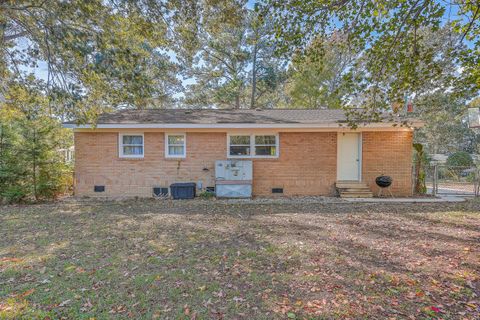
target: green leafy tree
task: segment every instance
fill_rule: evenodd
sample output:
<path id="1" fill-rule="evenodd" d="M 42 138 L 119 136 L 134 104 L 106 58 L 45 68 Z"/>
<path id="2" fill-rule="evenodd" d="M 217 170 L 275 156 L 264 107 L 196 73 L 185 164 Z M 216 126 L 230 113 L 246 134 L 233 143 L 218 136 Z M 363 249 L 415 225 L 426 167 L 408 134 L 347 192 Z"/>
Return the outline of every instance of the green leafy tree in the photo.
<path id="1" fill-rule="evenodd" d="M 68 1 L 53 1 L 34 0 L 30 1 L 3 1 L 0 5 L 0 36 L 2 44 L 0 58 L 2 81 L 0 92 L 5 95 L 11 82 L 24 81 L 31 70 L 40 67 L 46 67 L 47 71 L 44 87 L 48 95 L 50 107 L 58 114 L 76 118 L 80 121 L 94 121 L 99 112 L 118 107 L 144 107 L 171 103 L 173 94 L 180 88 L 180 82 L 177 76 L 179 66 L 173 62 L 168 52 L 172 46 L 172 39 L 182 43 L 186 33 L 180 23 L 186 23 L 187 19 L 179 19 L 179 14 L 187 12 L 189 17 L 195 16 L 188 7 L 191 3 L 187 1 L 133 1 L 128 0 L 112 1 L 95 0 L 91 1 L 72 0 Z"/>
<path id="2" fill-rule="evenodd" d="M 215 106 L 222 107 L 232 107 L 239 108 L 244 105 L 247 98 L 246 85 L 248 78 L 247 67 L 251 56 L 247 48 L 247 35 L 248 21 L 244 20 L 247 15 L 246 2 L 242 0 L 237 1 L 224 1 L 216 7 L 204 6 L 201 14 L 203 18 L 199 22 L 197 27 L 199 31 L 199 45 L 192 59 L 186 75 L 194 80 L 193 84 L 187 86 L 186 96 L 184 102 L 188 105 L 203 107 Z M 189 60 L 188 55 L 185 59 Z"/>
<path id="3" fill-rule="evenodd" d="M 62 128 L 58 120 L 49 116 L 47 98 L 42 93 L 37 91 L 33 81 L 31 88 L 22 84 L 11 86 L 6 96 L 7 101 L 0 106 L 0 191 L 0 197 L 9 202 L 27 199 L 41 200 L 54 198 L 67 190 L 72 181 L 72 172 L 69 164 L 65 163 L 59 150 L 72 145 L 71 133 L 67 130 Z"/>
<path id="4" fill-rule="evenodd" d="M 474 98 L 469 104 L 469 107 L 473 107 L 480 108 L 480 97 L 478 97 Z"/>
<path id="5" fill-rule="evenodd" d="M 338 33 L 333 35 L 330 39 L 317 38 L 306 48 L 305 52 L 295 54 L 289 69 L 289 79 L 287 89 L 288 94 L 291 99 L 291 103 L 294 107 L 313 109 L 325 107 L 328 108 L 340 108 L 345 102 L 353 91 L 346 76 L 350 69 L 354 68 L 353 63 L 356 56 L 355 51 L 348 44 L 344 35 Z"/>
<path id="6" fill-rule="evenodd" d="M 415 140 L 424 143 L 427 153 L 450 153 L 458 151 L 478 152 L 477 148 L 478 138 L 474 130 L 468 127 L 467 116 L 466 100 L 450 92 L 446 92 L 436 91 L 416 99 L 415 107 L 419 110 L 414 115 L 423 120 L 426 124 L 415 133 Z"/>
<path id="7" fill-rule="evenodd" d="M 20 200 L 25 197 L 26 193 L 24 190 L 25 188 L 23 181 L 26 174 L 26 169 L 21 161 L 18 161 L 19 151 L 17 147 L 21 145 L 21 141 L 20 129 L 17 122 L 11 121 L 12 117 L 12 113 L 0 108 L 0 191 L 0 201 L 2 197 L 14 202 Z"/>
<path id="8" fill-rule="evenodd" d="M 213 8 L 205 6 L 201 12 L 203 19 L 198 23 L 199 37 L 199 45 L 191 60 L 187 54 L 182 59 L 191 63 L 186 71 L 186 77 L 193 79 L 194 83 L 187 86 L 184 103 L 189 106 L 203 107 L 240 108 L 273 107 L 278 98 L 276 94 L 285 79 L 285 74 L 282 61 L 275 56 L 275 50 L 272 42 L 273 26 L 272 22 L 268 15 L 258 11 L 248 9 L 244 0 L 223 1 L 221 4 Z"/>
<path id="9" fill-rule="evenodd" d="M 252 109 L 257 108 L 273 108 L 278 107 L 284 97 L 281 93 L 287 78 L 287 74 L 285 68 L 285 60 L 276 55 L 276 47 L 273 40 L 274 28 L 273 22 L 268 12 L 261 12 L 257 6 L 256 10 L 248 12 L 249 19 L 247 44 L 250 55 L 249 75 L 250 101 L 249 107 Z"/>
<path id="10" fill-rule="evenodd" d="M 239 22 L 238 25 L 227 25 L 218 30 L 208 27 L 202 37 L 202 46 L 198 54 L 193 61 L 194 62 L 188 75 L 195 80 L 195 83 L 187 87 L 186 100 L 187 104 L 205 107 L 213 105 L 221 107 L 232 107 L 239 108 L 244 105 L 247 97 L 246 88 L 248 73 L 246 69 L 250 59 L 249 52 L 245 49 L 246 45 L 246 32 L 244 22 Z"/>
<path id="11" fill-rule="evenodd" d="M 460 151 L 476 152 L 477 137 L 474 131 L 468 127 L 467 116 L 467 101 L 471 99 L 472 93 L 467 90 L 452 90 L 452 80 L 457 78 L 459 66 L 451 56 L 451 52 L 455 52 L 456 40 L 457 36 L 450 27 L 444 27 L 434 32 L 428 29 L 423 29 L 419 31 L 422 36 L 421 46 L 435 52 L 436 65 L 439 69 L 439 75 L 430 79 L 426 79 L 417 91 L 413 101 L 415 111 L 412 115 L 425 121 L 425 126 L 416 131 L 415 140 L 424 144 L 426 153 L 449 153 Z M 420 70 L 422 73 L 427 66 L 422 66 Z M 403 109 L 403 101 L 399 103 Z"/>
<path id="12" fill-rule="evenodd" d="M 464 167 L 468 167 L 473 165 L 473 160 L 471 156 L 468 152 L 463 151 L 459 151 L 457 152 L 452 154 L 448 157 L 447 161 L 447 165 L 452 166 Z"/>
<path id="13" fill-rule="evenodd" d="M 273 12 L 278 39 L 284 53 L 289 53 L 298 48 L 307 48 L 315 37 L 326 37 L 339 30 L 347 35 L 350 43 L 361 50 L 362 54 L 358 59 L 365 67 L 363 82 L 368 84 L 364 91 L 368 92 L 369 99 L 366 99 L 364 105 L 373 120 L 378 119 L 378 115 L 389 108 L 392 103 L 403 100 L 405 94 L 413 95 L 422 90 L 429 81 L 442 75 L 441 66 L 438 62 L 435 48 L 427 45 L 421 30 L 437 31 L 446 24 L 459 36 L 451 39 L 455 43 L 448 56 L 465 69 L 457 74 L 443 90 L 453 86 L 458 91 L 479 90 L 479 62 L 480 4 L 476 1 L 447 2 L 423 0 L 417 1 L 321 1 L 267 0 L 264 5 Z M 454 12 L 449 20 L 447 12 Z M 348 116 L 355 116 L 354 112 L 349 112 Z"/>

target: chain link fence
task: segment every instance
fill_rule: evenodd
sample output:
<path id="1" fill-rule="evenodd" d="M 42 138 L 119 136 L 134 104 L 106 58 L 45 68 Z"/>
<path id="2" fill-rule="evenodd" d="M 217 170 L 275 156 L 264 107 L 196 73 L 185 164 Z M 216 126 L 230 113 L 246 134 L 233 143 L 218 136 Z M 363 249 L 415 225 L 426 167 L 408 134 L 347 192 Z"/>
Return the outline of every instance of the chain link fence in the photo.
<path id="1" fill-rule="evenodd" d="M 438 164 L 425 167 L 425 180 L 428 194 L 437 195 L 464 195 L 479 196 L 480 178 L 480 169 L 475 166 L 468 167 L 452 166 L 441 164 Z"/>

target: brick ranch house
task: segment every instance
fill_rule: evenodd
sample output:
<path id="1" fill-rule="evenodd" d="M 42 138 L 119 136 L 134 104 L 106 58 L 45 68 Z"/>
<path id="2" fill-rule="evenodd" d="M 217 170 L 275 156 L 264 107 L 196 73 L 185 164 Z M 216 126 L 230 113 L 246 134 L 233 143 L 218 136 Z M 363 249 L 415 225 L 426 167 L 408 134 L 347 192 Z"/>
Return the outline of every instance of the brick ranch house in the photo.
<path id="1" fill-rule="evenodd" d="M 215 186 L 215 161 L 229 159 L 249 159 L 253 161 L 253 176 L 252 187 L 254 196 L 272 196 L 272 189 L 283 188 L 283 195 L 290 196 L 319 195 L 334 196 L 340 183 L 357 183 L 363 192 L 377 193 L 375 178 L 383 174 L 394 178 L 391 190 L 395 196 L 410 196 L 412 192 L 412 143 L 414 126 L 394 126 L 391 121 L 362 124 L 354 131 L 345 124 L 345 116 L 342 110 L 297 110 L 283 109 L 261 110 L 229 110 L 149 109 L 144 110 L 126 110 L 100 115 L 96 127 L 68 122 L 63 125 L 74 130 L 75 152 L 75 195 L 80 196 L 130 196 L 151 197 L 153 186 L 167 186 L 176 182 L 195 182 L 204 188 Z M 95 186 L 105 186 L 102 193 L 95 192 Z"/>

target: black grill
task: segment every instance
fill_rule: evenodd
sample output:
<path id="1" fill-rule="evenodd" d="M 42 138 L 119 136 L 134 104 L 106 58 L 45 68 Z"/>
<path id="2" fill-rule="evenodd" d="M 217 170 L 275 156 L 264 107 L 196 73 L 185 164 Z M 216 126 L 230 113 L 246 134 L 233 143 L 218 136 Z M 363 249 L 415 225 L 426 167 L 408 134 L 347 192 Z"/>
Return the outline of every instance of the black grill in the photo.
<path id="1" fill-rule="evenodd" d="M 393 180 L 390 176 L 378 176 L 375 181 L 377 185 L 378 186 L 382 188 L 386 188 L 390 186 L 392 184 Z"/>

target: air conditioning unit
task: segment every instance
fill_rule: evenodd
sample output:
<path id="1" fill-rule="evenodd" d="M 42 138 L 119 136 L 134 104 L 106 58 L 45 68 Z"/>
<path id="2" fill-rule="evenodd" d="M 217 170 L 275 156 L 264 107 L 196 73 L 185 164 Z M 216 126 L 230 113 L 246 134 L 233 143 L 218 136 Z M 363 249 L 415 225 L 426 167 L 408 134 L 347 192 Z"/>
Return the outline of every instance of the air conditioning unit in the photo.
<path id="1" fill-rule="evenodd" d="M 250 198 L 252 195 L 252 187 L 253 165 L 252 160 L 218 160 L 215 164 L 215 182 L 216 184 L 215 188 L 217 197 L 232 198 Z"/>

